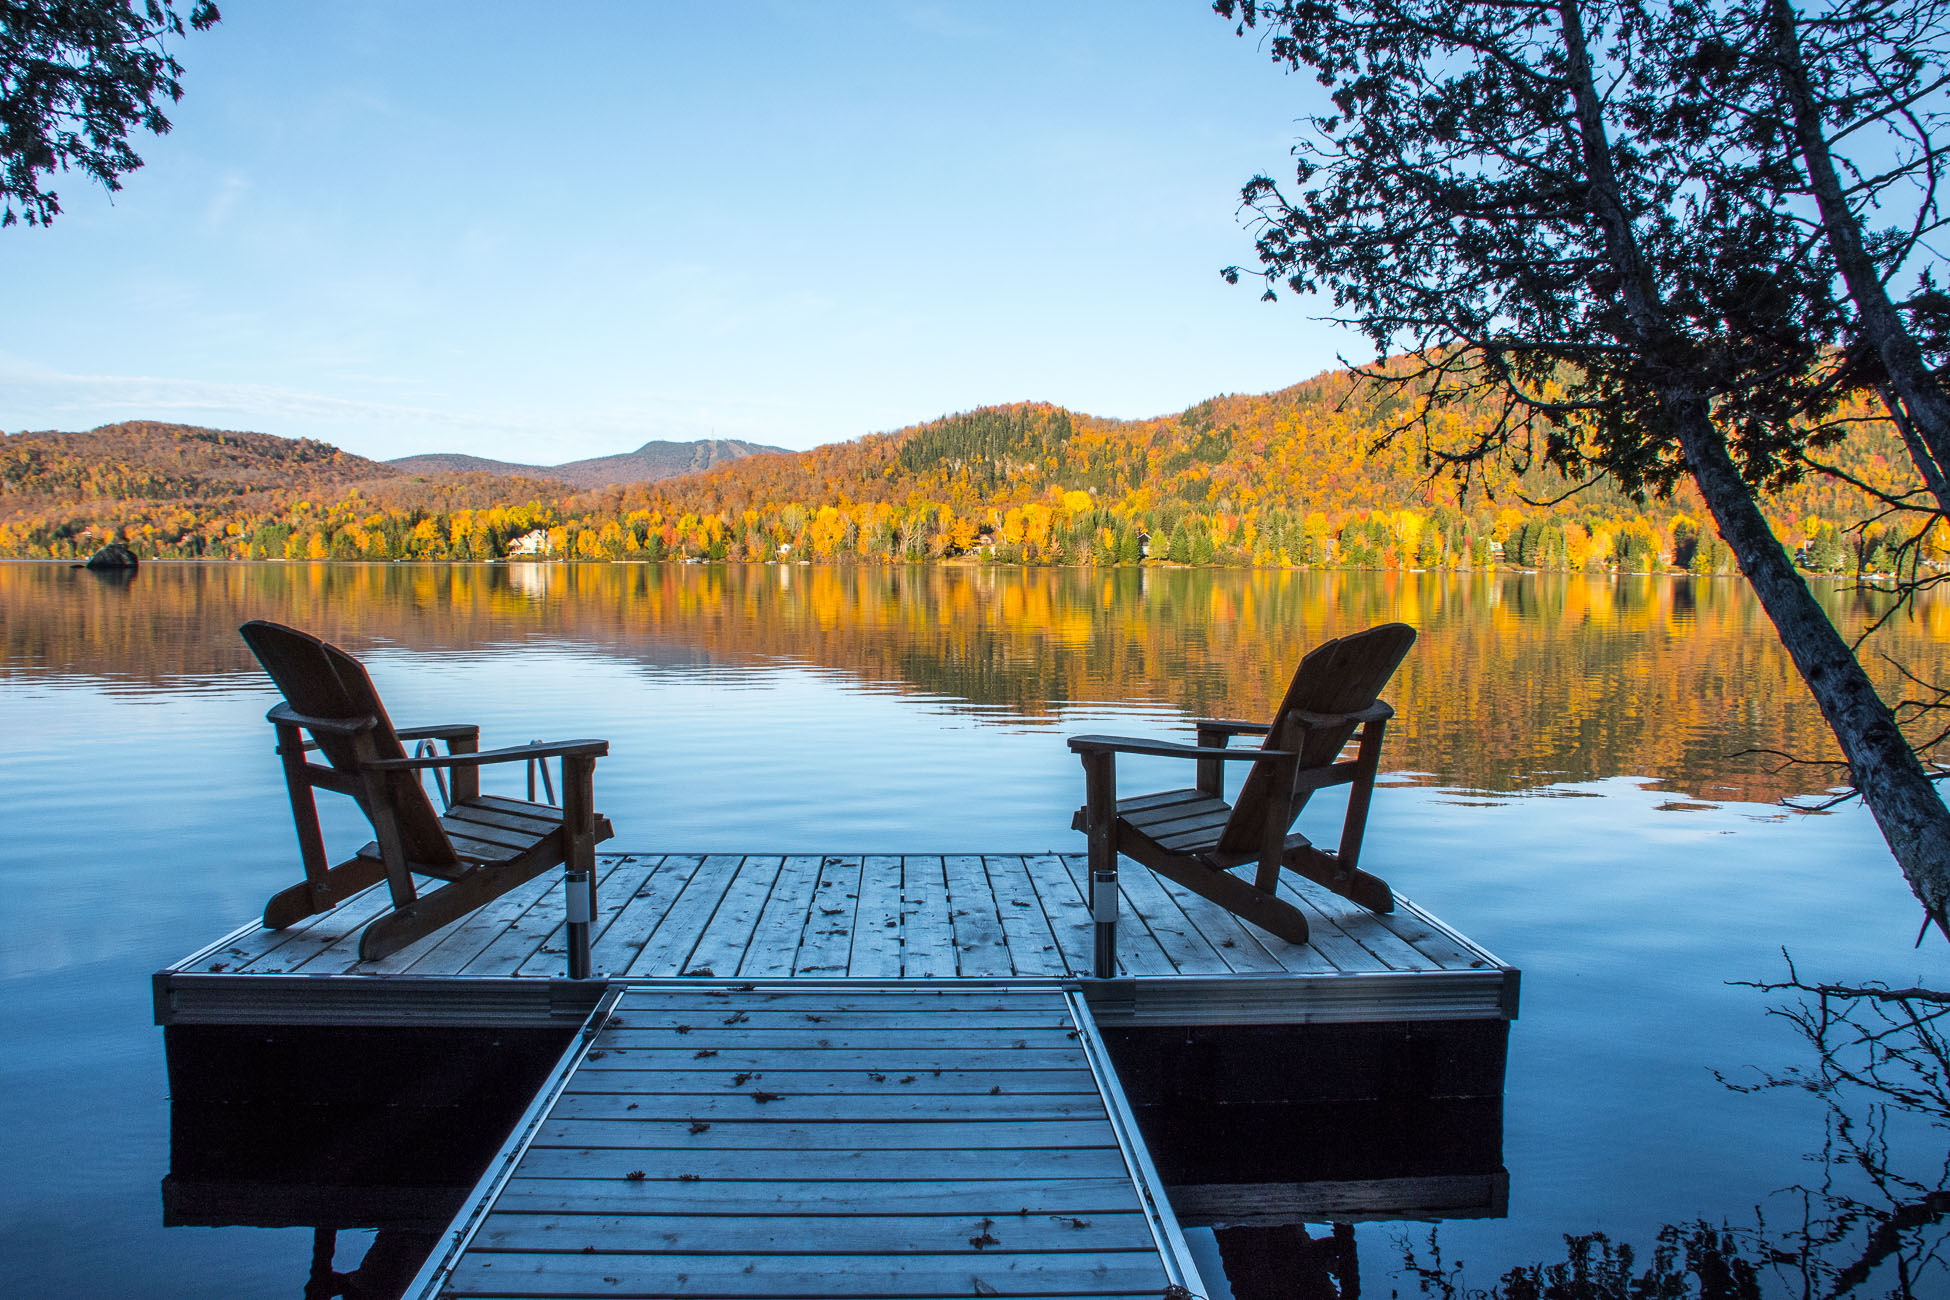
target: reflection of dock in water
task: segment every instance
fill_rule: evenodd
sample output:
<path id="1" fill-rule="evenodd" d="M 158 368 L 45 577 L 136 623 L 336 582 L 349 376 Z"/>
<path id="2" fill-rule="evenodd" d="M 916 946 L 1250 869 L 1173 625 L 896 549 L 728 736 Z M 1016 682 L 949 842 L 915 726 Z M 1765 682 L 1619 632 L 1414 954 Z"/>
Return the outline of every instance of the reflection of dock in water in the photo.
<path id="1" fill-rule="evenodd" d="M 381 1244 L 407 1257 L 453 1221 L 428 1265 L 451 1286 L 552 1282 L 540 1294 L 623 1293 L 602 1278 L 691 1275 L 697 1291 L 801 1295 L 820 1272 L 878 1281 L 878 1294 L 982 1293 L 970 1276 L 1006 1295 L 1102 1267 L 1097 1292 L 1156 1295 L 1188 1270 L 1177 1225 L 1268 1225 L 1502 1214 L 1508 1190 L 1501 1157 L 1502 1076 L 1518 973 L 1408 902 L 1380 917 L 1305 883 L 1280 888 L 1309 918 L 1313 942 L 1290 946 L 1147 871 L 1121 872 L 1117 975 L 1090 979 L 1093 931 L 1080 855 L 632 855 L 604 855 L 592 934 L 598 979 L 565 980 L 563 891 L 543 877 L 378 963 L 357 961 L 357 930 L 388 905 L 383 888 L 280 932 L 247 926 L 155 976 L 156 1012 L 168 1040 L 175 1122 L 165 1210 L 170 1222 L 382 1227 Z M 1054 1215 L 1105 1225 L 1088 1242 L 1011 1229 L 1021 1197 L 1046 1188 Z M 1095 1208 L 1056 1205 L 1065 1181 Z M 716 1247 L 694 1230 L 722 1227 Z"/>

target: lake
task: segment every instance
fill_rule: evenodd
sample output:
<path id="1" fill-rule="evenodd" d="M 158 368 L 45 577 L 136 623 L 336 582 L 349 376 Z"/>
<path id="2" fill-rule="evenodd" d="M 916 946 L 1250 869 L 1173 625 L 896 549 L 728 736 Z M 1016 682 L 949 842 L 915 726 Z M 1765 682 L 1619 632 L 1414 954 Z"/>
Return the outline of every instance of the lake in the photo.
<path id="1" fill-rule="evenodd" d="M 1497 574 L 792 566 L 148 564 L 124 583 L 55 564 L 0 562 L 0 789 L 6 808 L 0 941 L 0 1253 L 14 1294 L 298 1295 L 312 1263 L 305 1229 L 163 1229 L 157 1187 L 170 1162 L 162 1035 L 151 1025 L 148 974 L 248 919 L 299 872 L 288 807 L 264 712 L 277 698 L 234 630 L 260 616 L 307 628 L 363 657 L 397 722 L 480 721 L 486 745 L 597 735 L 612 742 L 596 781 L 620 851 L 1081 851 L 1068 822 L 1083 787 L 1066 733 L 1114 732 L 1185 737 L 1188 718 L 1268 714 L 1300 653 L 1322 638 L 1399 618 L 1421 637 L 1386 696 L 1397 707 L 1362 864 L 1524 972 L 1522 1015 L 1511 1035 L 1504 1137 L 1510 1216 L 1430 1225 L 1359 1224 L 1360 1275 L 1371 1296 L 1489 1287 L 1510 1266 L 1566 1259 L 1565 1237 L 1600 1232 L 1650 1258 L 1662 1224 L 1800 1225 L 1804 1200 L 1784 1189 L 1817 1183 L 1832 1118 L 1811 1090 L 1726 1087 L 1818 1063 L 1777 1008 L 1793 1000 L 1738 984 L 1785 977 L 1784 948 L 1806 979 L 1950 987 L 1943 939 L 1912 947 L 1920 914 L 1864 811 L 1791 812 L 1776 801 L 1833 779 L 1750 751 L 1831 759 L 1834 747 L 1764 617 L 1738 579 Z M 1950 669 L 1950 602 L 1899 613 L 1869 645 L 1925 679 Z M 1851 633 L 1884 614 L 1887 596 L 1831 584 L 1821 594 Z M 1944 1132 L 1925 1123 L 1895 1151 L 1942 1185 Z M 1915 1293 L 1950 1295 L 1940 1260 Z M 341 1269 L 358 1262 L 359 1234 L 340 1234 Z M 1885 1295 L 1892 1261 L 1859 1293 Z M 341 809 L 327 835 L 354 833 Z"/>

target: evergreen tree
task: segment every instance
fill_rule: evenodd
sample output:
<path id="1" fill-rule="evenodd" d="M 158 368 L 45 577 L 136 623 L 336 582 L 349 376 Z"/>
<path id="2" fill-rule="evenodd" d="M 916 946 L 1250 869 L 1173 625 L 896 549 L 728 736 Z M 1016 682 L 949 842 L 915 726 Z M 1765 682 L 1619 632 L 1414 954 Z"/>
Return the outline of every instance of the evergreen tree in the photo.
<path id="1" fill-rule="evenodd" d="M 1325 292 L 1383 353 L 1420 359 L 1373 375 L 1399 390 L 1412 384 L 1426 414 L 1409 422 L 1425 456 L 1467 477 L 1489 457 L 1540 457 L 1577 480 L 1608 479 L 1630 493 L 1662 494 L 1690 476 L 1837 738 L 1855 781 L 1929 919 L 1950 937 L 1950 811 L 1854 653 L 1811 594 L 1759 508 L 1760 494 L 1797 481 L 1816 452 L 1843 436 L 1826 422 L 1851 382 L 1833 367 L 1877 331 L 1836 294 L 1835 263 L 1810 244 L 1777 179 L 1782 156 L 1816 165 L 1811 137 L 1866 120 L 1933 120 L 1913 99 L 1939 89 L 1942 9 L 1919 9 L 1915 35 L 1885 25 L 1910 76 L 1850 80 L 1845 60 L 1797 65 L 1814 105 L 1847 103 L 1836 87 L 1860 89 L 1862 112 L 1809 123 L 1789 85 L 1798 154 L 1748 148 L 1752 115 L 1708 75 L 1738 48 L 1701 39 L 1703 5 L 1642 5 L 1602 0 L 1216 0 L 1244 28 L 1267 22 L 1273 59 L 1319 77 L 1333 110 L 1309 118 L 1290 192 L 1264 176 L 1245 187 L 1267 291 Z M 1454 444 L 1433 416 L 1462 399 L 1498 400 L 1504 418 Z M 1786 42 L 1749 66 L 1785 85 Z M 1933 489 L 1942 481 L 1925 445 L 1917 466 Z M 1794 19 L 1784 0 L 1770 0 L 1775 27 Z M 1915 226 L 1935 231 L 1934 207 L 1924 206 Z M 1860 6 L 1870 22 L 1884 23 L 1883 6 Z M 1918 162 L 1933 178 L 1940 149 Z M 1868 185 L 1857 201 L 1874 204 L 1882 191 Z"/>

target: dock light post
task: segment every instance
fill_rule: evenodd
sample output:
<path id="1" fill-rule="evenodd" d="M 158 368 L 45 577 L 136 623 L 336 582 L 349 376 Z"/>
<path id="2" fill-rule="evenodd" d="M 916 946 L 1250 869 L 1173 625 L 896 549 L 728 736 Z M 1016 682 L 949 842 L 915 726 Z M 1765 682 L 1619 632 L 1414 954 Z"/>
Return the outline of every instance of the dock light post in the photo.
<path id="1" fill-rule="evenodd" d="M 591 976 L 591 949 L 590 926 L 593 915 L 593 873 L 589 870 L 570 867 L 565 873 L 567 936 L 567 974 L 570 979 L 581 980 Z"/>
<path id="2" fill-rule="evenodd" d="M 1091 911 L 1094 929 L 1093 973 L 1096 978 L 1109 979 L 1114 977 L 1116 969 L 1116 927 L 1118 912 L 1117 874 L 1115 868 L 1093 868 L 1091 875 Z"/>

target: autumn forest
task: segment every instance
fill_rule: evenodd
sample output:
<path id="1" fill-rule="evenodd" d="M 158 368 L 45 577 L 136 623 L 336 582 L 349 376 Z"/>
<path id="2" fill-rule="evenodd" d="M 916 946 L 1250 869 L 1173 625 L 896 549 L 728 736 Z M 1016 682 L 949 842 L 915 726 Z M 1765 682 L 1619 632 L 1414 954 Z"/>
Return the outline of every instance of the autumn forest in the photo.
<path id="1" fill-rule="evenodd" d="M 1414 399 L 1335 370 L 1270 395 L 1215 397 L 1178 414 L 1137 421 L 1107 420 L 1036 402 L 985 408 L 799 453 L 757 454 L 684 477 L 588 490 L 543 478 L 410 472 L 317 442 L 137 421 L 87 432 L 0 435 L 0 556 L 69 558 L 121 540 L 145 558 L 486 561 L 516 555 L 559 560 L 928 561 L 1090 565 L 1148 563 L 1243 566 L 1730 572 L 1734 563 L 1687 488 L 1665 500 L 1634 500 L 1600 482 L 1580 491 L 1545 469 L 1475 475 L 1467 484 L 1431 468 L 1420 429 L 1399 433 Z M 1778 535 L 1816 572 L 1883 572 L 1899 564 L 1903 532 L 1879 520 L 1871 498 L 1847 480 L 1885 491 L 1905 490 L 1907 460 L 1889 427 L 1864 410 L 1825 458 L 1840 475 L 1811 474 L 1765 502 Z M 1463 434 L 1492 414 L 1449 410 L 1432 417 L 1433 433 Z M 1918 555 L 1940 561 L 1945 539 L 1934 538 Z"/>

